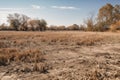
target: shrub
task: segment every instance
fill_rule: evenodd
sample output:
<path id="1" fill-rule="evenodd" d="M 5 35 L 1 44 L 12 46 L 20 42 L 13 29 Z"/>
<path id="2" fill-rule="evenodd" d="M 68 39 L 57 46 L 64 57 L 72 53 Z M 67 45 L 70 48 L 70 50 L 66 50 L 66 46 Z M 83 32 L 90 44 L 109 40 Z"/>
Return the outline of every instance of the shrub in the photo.
<path id="1" fill-rule="evenodd" d="M 59 26 L 58 25 L 57 30 L 62 30 L 60 31 L 65 30 L 66 30 L 65 26 Z"/>
<path id="2" fill-rule="evenodd" d="M 49 28 L 49 30 L 53 30 L 56 31 L 57 30 L 57 26 L 53 25 L 52 24 Z"/>
<path id="3" fill-rule="evenodd" d="M 33 67 L 33 70 L 31 71 L 36 71 L 42 73 L 46 73 L 48 68 L 48 66 L 44 63 L 39 63 L 41 64 L 35 63 Z"/>
<path id="4" fill-rule="evenodd" d="M 87 31 L 94 31 L 94 23 L 95 25 L 94 20 L 92 15 L 84 21 L 86 25 L 87 29 Z"/>
<path id="5" fill-rule="evenodd" d="M 73 25 L 67 27 L 67 30 L 79 30 L 79 26 L 77 24 L 73 24 Z"/>
<path id="6" fill-rule="evenodd" d="M 21 52 L 19 52 L 19 49 L 6 48 L 4 49 L 0 49 L 0 62 L 1 64 L 0 65 L 10 63 L 13 61 L 26 62 L 30 62 L 28 63 L 35 62 L 41 62 L 45 60 L 45 58 L 42 53 L 38 50 L 28 50 Z"/>

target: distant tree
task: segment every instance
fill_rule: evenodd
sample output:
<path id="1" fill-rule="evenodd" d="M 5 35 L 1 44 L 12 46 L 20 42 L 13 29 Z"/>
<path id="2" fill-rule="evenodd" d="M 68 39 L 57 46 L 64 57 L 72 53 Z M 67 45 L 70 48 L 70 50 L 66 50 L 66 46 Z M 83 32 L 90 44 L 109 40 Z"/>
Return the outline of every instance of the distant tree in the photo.
<path id="1" fill-rule="evenodd" d="M 28 29 L 27 23 L 25 22 L 19 26 L 18 30 L 21 31 L 27 31 Z"/>
<path id="2" fill-rule="evenodd" d="M 94 31 L 101 31 L 99 32 L 103 31 L 101 32 L 109 30 L 109 27 L 104 23 L 106 22 L 100 22 L 96 24 L 95 23 Z"/>
<path id="3" fill-rule="evenodd" d="M 75 24 L 72 25 L 67 27 L 68 30 L 79 30 L 79 25 Z"/>
<path id="4" fill-rule="evenodd" d="M 114 7 L 113 14 L 114 12 L 113 18 L 114 16 L 113 22 L 115 23 L 119 21 L 120 19 L 120 4 L 119 6 L 118 4 L 114 6 Z"/>
<path id="5" fill-rule="evenodd" d="M 18 20 L 16 19 L 12 20 L 10 20 L 10 29 L 13 29 L 18 30 L 20 24 Z"/>
<path id="6" fill-rule="evenodd" d="M 35 30 L 40 30 L 39 26 L 40 28 L 40 20 L 30 20 L 26 22 L 28 23 L 27 24 L 28 30 L 37 31 Z"/>
<path id="7" fill-rule="evenodd" d="M 59 26 L 58 25 L 57 30 L 66 30 L 66 27 L 62 25 L 63 26 Z"/>
<path id="8" fill-rule="evenodd" d="M 19 21 L 19 23 L 23 24 L 25 22 L 29 19 L 31 18 L 23 14 L 13 13 L 15 14 L 9 14 L 7 18 L 8 18 L 8 22 L 12 21 L 10 20 L 15 20 L 15 19 Z"/>
<path id="9" fill-rule="evenodd" d="M 106 5 L 100 8 L 99 11 L 98 16 L 98 20 L 97 24 L 99 24 L 99 27 L 105 29 L 109 28 L 110 26 L 110 25 L 114 24 L 120 20 L 120 5 L 116 5 L 114 6 L 110 4 L 106 4 Z M 101 24 L 101 25 L 100 26 L 100 24 Z"/>
<path id="10" fill-rule="evenodd" d="M 16 13 L 14 14 L 9 14 L 7 18 L 8 18 L 8 22 L 10 23 L 10 27 L 16 30 L 18 30 L 19 26 L 26 22 L 29 18 L 30 19 L 28 16 L 21 14 Z"/>
<path id="11" fill-rule="evenodd" d="M 85 25 L 86 23 L 87 31 L 94 31 L 94 26 L 95 24 L 94 19 L 92 14 L 91 13 L 90 17 L 89 17 L 84 21 Z"/>
<path id="12" fill-rule="evenodd" d="M 50 25 L 49 30 L 52 30 L 57 31 L 57 29 L 58 29 L 56 25 Z"/>
<path id="13" fill-rule="evenodd" d="M 41 31 L 45 31 L 47 27 L 47 22 L 43 19 L 41 19 L 40 22 L 40 29 Z"/>
<path id="14" fill-rule="evenodd" d="M 108 25 L 110 25 L 113 21 L 113 13 L 114 7 L 110 4 L 106 4 L 106 5 L 100 8 L 99 11 L 98 15 L 98 19 L 100 22 L 104 22 Z"/>
<path id="15" fill-rule="evenodd" d="M 0 30 L 8 30 L 8 26 L 4 25 L 6 24 L 4 23 L 0 25 Z"/>
<path id="16" fill-rule="evenodd" d="M 116 5 L 114 6 L 110 4 L 107 4 L 99 9 L 98 18 L 99 22 L 104 22 L 106 26 L 107 25 L 110 26 L 110 25 L 115 23 L 120 20 L 120 5 Z"/>
<path id="17" fill-rule="evenodd" d="M 27 25 L 29 30 L 38 31 L 45 31 L 46 30 L 47 22 L 44 20 L 43 19 L 39 20 L 35 19 L 37 20 L 31 20 L 27 21 Z"/>

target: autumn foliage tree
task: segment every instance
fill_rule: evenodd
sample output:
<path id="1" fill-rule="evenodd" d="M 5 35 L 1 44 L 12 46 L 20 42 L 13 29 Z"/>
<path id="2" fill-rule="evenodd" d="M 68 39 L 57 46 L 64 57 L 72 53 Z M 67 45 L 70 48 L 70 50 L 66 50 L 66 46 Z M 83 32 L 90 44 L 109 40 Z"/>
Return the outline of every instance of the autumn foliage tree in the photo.
<path id="1" fill-rule="evenodd" d="M 106 4 L 106 5 L 100 8 L 99 10 L 98 17 L 98 21 L 99 27 L 106 29 L 107 26 L 109 29 L 110 25 L 114 24 L 120 20 L 120 5 L 116 5 L 114 6 L 110 4 Z M 100 26 L 100 24 L 101 24 L 101 25 Z"/>
<path id="2" fill-rule="evenodd" d="M 118 4 L 114 6 L 114 21 L 115 23 L 119 21 L 120 19 L 120 4 L 119 6 Z"/>
<path id="3" fill-rule="evenodd" d="M 106 22 L 106 25 L 108 25 L 112 23 L 113 23 L 113 13 L 114 7 L 110 4 L 106 4 L 106 5 L 100 8 L 99 11 L 98 16 L 98 20 L 101 22 Z"/>

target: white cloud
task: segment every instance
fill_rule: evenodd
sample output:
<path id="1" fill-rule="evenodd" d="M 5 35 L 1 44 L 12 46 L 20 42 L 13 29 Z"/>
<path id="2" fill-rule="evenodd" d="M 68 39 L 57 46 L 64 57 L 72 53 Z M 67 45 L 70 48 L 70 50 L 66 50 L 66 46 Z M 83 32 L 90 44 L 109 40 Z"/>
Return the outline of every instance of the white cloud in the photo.
<path id="1" fill-rule="evenodd" d="M 0 25 L 2 23 L 6 23 L 8 14 L 12 14 L 16 13 L 23 14 L 31 15 L 32 13 L 31 14 L 29 13 L 36 9 L 42 9 L 40 6 L 32 5 L 32 7 L 28 8 L 8 8 L 6 7 L 0 8 Z"/>
<path id="2" fill-rule="evenodd" d="M 61 9 L 66 10 L 64 9 L 69 10 L 74 10 L 78 8 L 71 6 L 50 6 L 53 8 L 57 9 Z"/>
<path id="3" fill-rule="evenodd" d="M 40 9 L 41 7 L 37 5 L 32 5 L 32 8 L 35 9 Z"/>
<path id="4" fill-rule="evenodd" d="M 26 13 L 24 12 L 28 10 L 28 8 L 0 8 L 0 24 L 3 23 L 7 23 L 6 20 L 7 22 L 7 18 L 8 14 L 19 13 L 21 14 Z"/>
<path id="5" fill-rule="evenodd" d="M 25 10 L 29 8 L 0 8 L 0 11 L 14 11 Z"/>

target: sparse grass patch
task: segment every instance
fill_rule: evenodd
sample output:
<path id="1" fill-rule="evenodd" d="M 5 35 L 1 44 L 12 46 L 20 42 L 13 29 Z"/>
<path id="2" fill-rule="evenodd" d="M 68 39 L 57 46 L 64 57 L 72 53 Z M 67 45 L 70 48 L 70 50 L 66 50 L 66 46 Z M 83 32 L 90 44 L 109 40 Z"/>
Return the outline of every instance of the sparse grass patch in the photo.
<path id="1" fill-rule="evenodd" d="M 100 44 L 100 40 L 101 41 L 105 38 L 103 37 L 102 37 L 98 35 L 99 36 L 91 35 L 90 36 L 86 36 L 81 39 L 77 41 L 76 42 L 77 45 L 81 45 L 92 46 L 96 44 L 98 41 Z"/>
<path id="2" fill-rule="evenodd" d="M 103 46 L 110 43 L 108 42 L 118 44 L 119 47 L 119 44 L 118 43 L 120 42 L 120 37 L 118 33 L 104 32 L 103 33 L 96 32 L 79 32 L 79 31 L 75 32 L 74 31 L 48 32 L 0 32 L 0 68 L 5 67 L 6 68 L 10 67 L 11 68 L 10 70 L 12 74 L 12 72 L 19 72 L 21 73 L 23 72 L 24 73 L 38 72 L 38 73 L 47 73 L 47 72 L 49 69 L 62 69 L 64 64 L 67 66 L 66 68 L 68 67 L 67 65 L 68 65 L 69 60 L 77 59 L 77 57 L 76 56 L 82 56 L 80 58 L 85 56 L 88 56 L 91 57 L 90 55 L 91 55 L 93 49 L 91 49 L 90 55 L 87 55 L 87 53 L 85 53 L 86 55 L 83 55 L 83 53 L 88 51 L 89 54 L 89 49 L 88 49 L 89 47 L 92 48 L 95 47 L 95 49 L 98 47 L 101 46 L 101 43 Z M 94 61 L 93 62 L 85 61 L 85 62 L 81 60 L 83 63 L 76 64 L 73 62 L 73 64 L 75 64 L 76 68 L 77 66 L 76 65 L 82 65 L 86 67 L 89 66 L 90 69 L 95 64 Z M 99 78 L 98 75 L 103 75 L 104 76 L 103 73 L 98 71 L 97 72 L 96 71 L 89 74 L 94 74 L 88 77 L 91 77 L 91 79 L 95 80 L 95 77 L 97 79 Z M 99 57 L 99 52 L 97 53 L 97 55 L 92 55 L 92 57 L 99 58 L 104 58 L 104 59 L 112 59 L 111 56 L 104 54 L 102 56 L 104 56 L 104 57 Z M 116 63 L 115 62 L 109 63 L 109 64 L 113 64 L 118 66 L 119 65 L 119 55 L 115 57 L 112 58 L 118 58 L 118 59 L 116 59 Z M 110 49 L 116 52 L 119 52 L 118 46 L 116 49 Z M 59 60 L 64 60 L 66 62 L 62 63 L 62 61 L 59 62 Z M 119 74 L 117 72 L 115 76 L 119 76 Z M 69 55 L 72 56 L 73 58 L 70 57 L 66 55 Z M 74 53 L 76 55 L 74 58 Z M 62 54 L 62 53 L 65 53 L 65 55 Z M 66 51 L 70 51 L 70 53 Z M 77 53 L 81 53 L 81 54 L 77 54 Z M 79 61 L 79 60 L 75 60 L 75 61 Z M 68 62 L 66 61 L 65 60 L 68 60 Z M 57 68 L 58 65 L 59 67 Z M 85 49 L 83 47 L 85 47 Z M 54 55 L 54 53 L 56 54 Z M 13 68 L 15 68 L 14 70 Z M 58 60 L 58 63 L 57 60 Z M 90 63 L 90 64 L 87 63 Z M 90 79 L 87 79 L 90 80 Z"/>
<path id="3" fill-rule="evenodd" d="M 36 49 L 28 50 L 21 51 L 18 49 L 13 48 L 15 49 L 12 48 L 3 48 L 5 49 L 0 49 L 0 66 L 5 66 L 10 65 L 10 64 L 15 62 L 23 64 L 25 63 L 26 65 L 26 63 L 30 65 L 29 66 L 27 65 L 23 66 L 22 65 L 23 69 L 19 68 L 21 70 L 19 71 L 26 72 L 32 72 L 36 71 L 42 73 L 47 72 L 47 68 L 48 70 L 47 66 L 48 66 L 45 62 L 45 56 L 44 55 L 40 50 Z M 32 66 L 29 64 L 34 64 L 32 69 Z"/>
<path id="4" fill-rule="evenodd" d="M 41 62 L 45 60 L 45 58 L 42 53 L 38 50 L 36 49 L 30 50 L 20 51 L 19 49 L 7 48 L 3 48 L 5 49 L 0 49 L 0 62 L 6 64 L 7 64 L 8 61 L 9 63 L 13 61 L 27 62 L 31 63 L 34 62 Z"/>

